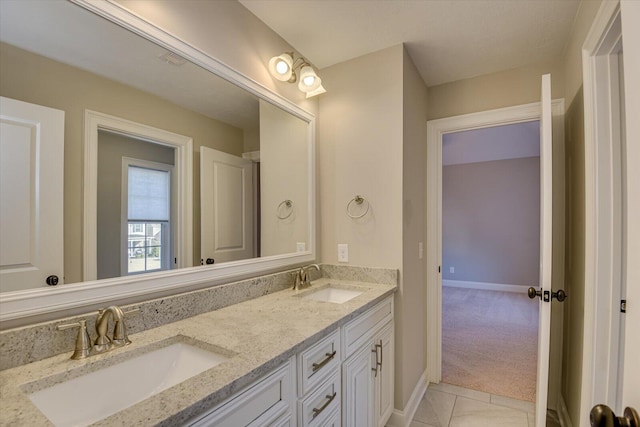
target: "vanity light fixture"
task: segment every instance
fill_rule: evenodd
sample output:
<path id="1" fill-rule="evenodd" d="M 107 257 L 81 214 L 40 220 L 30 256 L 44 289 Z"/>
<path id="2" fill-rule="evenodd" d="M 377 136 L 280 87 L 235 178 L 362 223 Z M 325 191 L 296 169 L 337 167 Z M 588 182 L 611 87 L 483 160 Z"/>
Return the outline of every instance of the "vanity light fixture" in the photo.
<path id="1" fill-rule="evenodd" d="M 270 59 L 268 68 L 273 77 L 280 81 L 284 81 L 290 83 L 294 83 L 298 82 L 298 89 L 306 93 L 306 97 L 309 98 L 326 92 L 321 83 L 321 79 L 305 58 L 301 57 L 294 60 L 294 54 L 291 52 L 286 52 Z"/>

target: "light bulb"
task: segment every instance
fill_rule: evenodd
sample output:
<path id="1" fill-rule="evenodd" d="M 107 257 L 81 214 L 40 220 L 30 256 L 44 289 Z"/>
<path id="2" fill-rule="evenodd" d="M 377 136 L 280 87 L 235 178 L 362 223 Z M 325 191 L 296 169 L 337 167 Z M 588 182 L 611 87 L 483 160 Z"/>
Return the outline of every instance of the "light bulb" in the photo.
<path id="1" fill-rule="evenodd" d="M 289 68 L 288 64 L 284 61 L 283 60 L 279 60 L 276 65 L 276 70 L 278 73 L 283 75 L 286 74 L 289 69 Z"/>
<path id="2" fill-rule="evenodd" d="M 313 86 L 315 79 L 315 77 L 313 76 L 305 76 L 303 79 L 303 81 L 305 85 L 310 87 Z"/>
<path id="3" fill-rule="evenodd" d="M 306 93 L 307 92 L 315 91 L 321 84 L 321 80 L 310 66 L 306 65 L 301 68 L 300 73 L 300 80 L 298 84 L 298 89 Z"/>
<path id="4" fill-rule="evenodd" d="M 280 55 L 273 57 L 269 62 L 269 70 L 272 76 L 278 80 L 283 81 L 287 81 L 291 78 L 292 74 L 292 70 L 293 60 L 291 56 L 287 52 Z"/>

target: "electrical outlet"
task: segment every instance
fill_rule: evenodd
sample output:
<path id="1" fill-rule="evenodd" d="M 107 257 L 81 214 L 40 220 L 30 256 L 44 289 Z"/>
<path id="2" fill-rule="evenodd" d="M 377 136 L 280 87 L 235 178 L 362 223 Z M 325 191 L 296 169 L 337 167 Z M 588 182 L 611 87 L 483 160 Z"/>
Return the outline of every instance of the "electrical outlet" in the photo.
<path id="1" fill-rule="evenodd" d="M 454 267 L 450 267 L 449 270 L 450 274 L 454 274 L 455 273 L 455 269 Z"/>
<path id="2" fill-rule="evenodd" d="M 348 244 L 338 244 L 338 262 L 348 262 Z"/>
<path id="3" fill-rule="evenodd" d="M 303 242 L 297 242 L 296 244 L 296 248 L 297 252 L 302 252 L 306 251 L 306 244 Z"/>
<path id="4" fill-rule="evenodd" d="M 419 259 L 422 259 L 423 257 L 424 248 L 423 247 L 423 242 L 419 242 L 418 247 L 418 253 Z"/>

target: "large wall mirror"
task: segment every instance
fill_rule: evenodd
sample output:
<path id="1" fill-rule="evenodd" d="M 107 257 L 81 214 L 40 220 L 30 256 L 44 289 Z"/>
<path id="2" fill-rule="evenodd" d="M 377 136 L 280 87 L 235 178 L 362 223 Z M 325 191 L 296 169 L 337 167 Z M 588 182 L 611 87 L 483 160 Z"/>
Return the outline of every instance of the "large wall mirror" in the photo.
<path id="1" fill-rule="evenodd" d="M 19 194 L 11 204 L 26 209 L 38 208 L 38 192 L 61 195 L 48 203 L 59 203 L 64 215 L 61 225 L 47 224 L 44 215 L 21 212 L 36 219 L 17 226 L 3 210 L 2 232 L 21 242 L 29 235 L 22 260 L 18 251 L 3 250 L 0 302 L 5 320 L 81 306 L 88 298 L 96 302 L 178 288 L 184 283 L 211 283 L 315 259 L 314 184 L 314 116 L 134 15 L 114 3 L 54 0 L 31 2 L 3 0 L 0 16 L 0 94 L 3 98 L 2 137 L 3 154 L 20 151 L 18 117 L 24 109 L 61 110 L 63 135 L 56 151 L 64 150 L 64 164 L 56 164 L 53 155 L 48 163 L 37 149 L 49 142 L 26 134 L 25 167 L 19 166 L 12 154 L 13 167 L 3 165 L 3 175 L 25 183 L 20 192 L 3 180 L 3 202 L 9 193 Z M 63 229 L 46 252 L 33 256 L 32 246 L 41 246 L 37 230 Z M 62 271 L 48 271 L 30 260 L 63 253 Z M 39 168 L 62 168 L 60 182 L 52 178 L 38 182 Z M 45 284 L 54 275 L 62 285 L 52 287 Z M 23 180 L 11 170 L 28 170 Z M 17 273 L 30 270 L 28 278 Z"/>

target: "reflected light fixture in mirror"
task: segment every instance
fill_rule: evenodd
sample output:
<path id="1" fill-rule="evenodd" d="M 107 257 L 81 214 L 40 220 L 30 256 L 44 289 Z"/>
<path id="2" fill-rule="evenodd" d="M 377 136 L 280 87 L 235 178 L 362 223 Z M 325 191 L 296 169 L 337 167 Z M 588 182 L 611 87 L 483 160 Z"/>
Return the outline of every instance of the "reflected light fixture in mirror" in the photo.
<path id="1" fill-rule="evenodd" d="M 280 55 L 271 58 L 269 62 L 269 70 L 273 77 L 280 81 L 284 81 L 290 83 L 294 83 L 298 82 L 298 89 L 306 94 L 307 98 L 327 92 L 322 85 L 321 79 L 310 65 L 305 58 L 301 57 L 294 60 L 294 53 L 285 52 Z M 299 71 L 296 73 L 296 68 Z"/>

